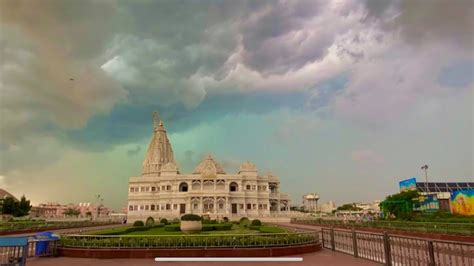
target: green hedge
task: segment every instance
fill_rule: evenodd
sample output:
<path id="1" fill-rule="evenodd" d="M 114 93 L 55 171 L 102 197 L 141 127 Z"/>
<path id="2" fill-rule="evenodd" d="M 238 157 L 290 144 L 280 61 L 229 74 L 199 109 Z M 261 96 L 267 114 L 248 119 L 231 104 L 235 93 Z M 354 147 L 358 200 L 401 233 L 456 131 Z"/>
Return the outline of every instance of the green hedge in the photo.
<path id="1" fill-rule="evenodd" d="M 180 225 L 178 224 L 170 224 L 172 225 L 168 225 L 164 226 L 164 230 L 167 231 L 180 231 Z"/>
<path id="2" fill-rule="evenodd" d="M 287 231 L 283 229 L 278 227 L 266 226 L 260 226 L 258 230 L 262 233 L 284 233 Z"/>
<path id="3" fill-rule="evenodd" d="M 251 225 L 254 226 L 261 226 L 262 224 L 263 223 L 259 220 L 257 219 L 253 219 L 255 220 L 252 220 Z"/>
<path id="4" fill-rule="evenodd" d="M 91 236 L 73 235 L 65 235 L 60 240 L 60 245 L 64 247 L 78 247 L 101 248 L 144 248 L 163 247 L 167 248 L 200 247 L 246 247 L 279 246 L 287 246 L 311 243 L 318 241 L 318 235 L 313 233 L 300 233 L 296 234 L 259 235 L 244 235 L 234 234 L 214 236 L 215 235 L 201 236 L 171 236 L 141 237 L 137 236 L 129 237 L 125 236 L 121 237 L 105 237 L 91 238 Z"/>
<path id="5" fill-rule="evenodd" d="M 144 222 L 139 220 L 138 220 L 134 222 L 133 225 L 135 227 L 143 227 L 144 226 Z"/>

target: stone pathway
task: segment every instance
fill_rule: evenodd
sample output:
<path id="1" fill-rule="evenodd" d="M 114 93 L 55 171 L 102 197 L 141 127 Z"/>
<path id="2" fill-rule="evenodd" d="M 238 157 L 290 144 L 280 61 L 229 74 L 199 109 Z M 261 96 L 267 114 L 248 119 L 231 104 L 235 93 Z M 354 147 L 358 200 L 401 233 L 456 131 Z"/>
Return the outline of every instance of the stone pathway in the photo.
<path id="1" fill-rule="evenodd" d="M 306 254 L 291 256 L 292 257 L 302 257 L 304 261 L 300 262 L 218 262 L 155 262 L 154 259 L 103 259 L 73 258 L 62 257 L 54 258 L 33 258 L 28 260 L 27 265 L 32 266 L 60 265 L 75 266 L 94 266 L 98 265 L 105 266 L 126 266 L 143 266 L 154 265 L 177 266 L 220 266 L 225 264 L 227 266 L 252 266 L 256 265 L 261 266 L 268 266 L 272 265 L 281 266 L 302 266 L 325 265 L 351 265 L 355 266 L 370 265 L 381 265 L 374 262 L 358 258 L 338 252 L 334 252 L 326 249 L 323 249 L 322 251 Z"/>

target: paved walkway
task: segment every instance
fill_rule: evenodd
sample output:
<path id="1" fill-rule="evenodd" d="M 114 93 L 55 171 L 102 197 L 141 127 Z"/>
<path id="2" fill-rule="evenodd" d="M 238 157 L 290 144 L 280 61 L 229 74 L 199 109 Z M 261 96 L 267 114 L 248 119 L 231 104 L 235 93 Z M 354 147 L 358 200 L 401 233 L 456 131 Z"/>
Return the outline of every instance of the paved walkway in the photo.
<path id="1" fill-rule="evenodd" d="M 121 265 L 134 266 L 160 265 L 173 266 L 220 266 L 225 264 L 227 266 L 252 266 L 256 265 L 261 266 L 268 266 L 272 265 L 281 266 L 301 266 L 324 265 L 352 265 L 356 266 L 369 265 L 381 265 L 374 262 L 362 259 L 357 259 L 352 256 L 324 249 L 322 251 L 306 254 L 291 256 L 292 257 L 303 257 L 303 262 L 160 262 L 156 262 L 152 259 L 103 259 L 73 258 L 62 257 L 54 258 L 36 258 L 28 259 L 27 264 L 29 266 L 63 265 L 72 266 L 94 266 L 98 265 L 109 266 Z"/>

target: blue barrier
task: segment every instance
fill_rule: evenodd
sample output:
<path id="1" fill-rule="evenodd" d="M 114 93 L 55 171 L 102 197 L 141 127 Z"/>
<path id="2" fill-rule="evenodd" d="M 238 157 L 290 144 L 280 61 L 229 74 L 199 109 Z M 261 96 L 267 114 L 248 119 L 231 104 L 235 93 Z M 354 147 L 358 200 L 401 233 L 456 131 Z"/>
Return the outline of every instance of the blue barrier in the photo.
<path id="1" fill-rule="evenodd" d="M 27 253 L 28 249 L 28 237 L 0 237 L 0 265 L 20 265 L 22 266 L 26 264 Z"/>
<path id="2" fill-rule="evenodd" d="M 34 238 L 36 243 L 35 252 L 35 256 L 50 255 L 51 255 L 51 253 L 49 249 L 50 242 L 52 241 L 59 240 L 59 236 L 56 235 L 52 232 L 48 231 L 46 232 L 42 232 L 35 235 Z"/>

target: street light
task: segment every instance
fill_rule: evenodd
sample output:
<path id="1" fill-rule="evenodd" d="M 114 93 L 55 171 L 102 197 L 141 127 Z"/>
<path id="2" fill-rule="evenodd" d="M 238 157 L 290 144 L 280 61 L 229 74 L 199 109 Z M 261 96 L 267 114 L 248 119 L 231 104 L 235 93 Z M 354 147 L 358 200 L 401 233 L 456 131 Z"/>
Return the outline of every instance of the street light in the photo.
<path id="1" fill-rule="evenodd" d="M 424 164 L 426 165 L 424 165 L 420 168 L 425 171 L 425 178 L 427 184 L 428 182 L 428 178 L 427 173 L 428 165 Z"/>
<path id="2" fill-rule="evenodd" d="M 101 204 L 98 204 L 103 202 L 103 197 L 102 199 L 100 194 L 99 194 L 95 196 L 97 201 L 97 210 L 96 221 L 99 217 L 100 213 L 100 205 Z"/>

